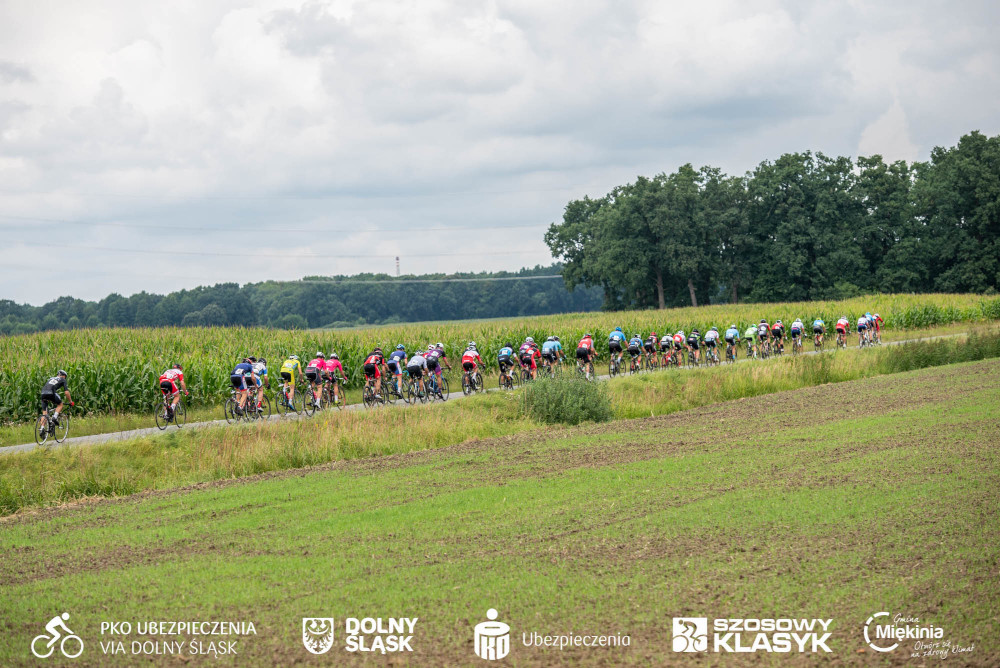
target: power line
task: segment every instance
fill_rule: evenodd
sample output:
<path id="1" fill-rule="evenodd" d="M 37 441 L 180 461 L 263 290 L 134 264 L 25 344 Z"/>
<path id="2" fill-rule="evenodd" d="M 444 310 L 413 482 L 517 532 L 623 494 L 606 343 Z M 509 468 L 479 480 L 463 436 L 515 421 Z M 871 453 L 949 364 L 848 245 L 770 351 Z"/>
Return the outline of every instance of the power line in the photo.
<path id="1" fill-rule="evenodd" d="M 300 234 L 320 234 L 354 232 L 403 232 L 416 231 L 421 232 L 440 231 L 473 230 L 480 231 L 537 228 L 550 223 L 532 223 L 526 224 L 483 226 L 464 225 L 415 228 L 411 226 L 392 228 L 360 228 L 356 226 L 341 228 L 314 227 L 309 229 L 271 228 L 252 228 L 254 233 Z M 209 231 L 225 232 L 246 231 L 242 226 L 236 225 L 229 227 L 189 226 L 170 224 L 142 224 L 107 221 L 87 221 L 0 214 L 0 219 L 19 220 L 98 227 L 115 227 L 131 229 L 152 229 L 166 232 L 180 230 L 204 232 Z M 0 225 L 15 225 L 16 223 L 0 223 Z"/>
<path id="2" fill-rule="evenodd" d="M 355 254 L 345 255 L 301 253 L 293 254 L 259 253 L 238 252 L 234 253 L 216 252 L 182 251 L 166 249 L 150 249 L 118 248 L 69 244 L 58 244 L 37 242 L 16 242 L 21 246 L 48 248 L 56 248 L 108 252 L 118 252 L 167 256 L 176 255 L 211 257 L 228 257 L 248 259 L 255 258 L 269 258 L 289 260 L 308 259 L 369 259 L 392 258 L 396 257 L 397 253 L 383 254 Z M 536 252 L 536 248 L 510 251 L 493 251 L 442 253 L 416 253 L 420 257 L 448 257 L 471 256 L 516 255 Z"/>

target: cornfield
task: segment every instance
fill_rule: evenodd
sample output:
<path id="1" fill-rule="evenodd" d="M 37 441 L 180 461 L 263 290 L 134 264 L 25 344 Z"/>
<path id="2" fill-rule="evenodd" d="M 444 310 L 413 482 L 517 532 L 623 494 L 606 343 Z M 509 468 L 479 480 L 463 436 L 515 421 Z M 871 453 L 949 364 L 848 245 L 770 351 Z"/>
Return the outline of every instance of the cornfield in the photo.
<path id="1" fill-rule="evenodd" d="M 730 305 L 607 313 L 581 313 L 499 320 L 404 324 L 360 329 L 304 332 L 255 328 L 125 329 L 70 330 L 0 338 L 0 422 L 9 423 L 34 419 L 37 410 L 39 389 L 59 367 L 69 372 L 69 388 L 77 405 L 88 413 L 149 412 L 158 395 L 156 380 L 162 371 L 176 362 L 183 364 L 192 406 L 216 405 L 228 397 L 230 371 L 240 359 L 250 354 L 269 359 L 273 374 L 287 354 L 297 354 L 305 363 L 317 350 L 338 352 L 352 385 L 360 383 L 360 363 L 376 345 L 389 350 L 401 342 L 410 351 L 441 341 L 452 358 L 474 339 L 486 363 L 495 365 L 496 353 L 506 342 L 519 343 L 529 335 L 542 342 L 548 335 L 560 335 L 568 354 L 586 331 L 593 333 L 598 344 L 617 325 L 628 333 L 704 330 L 713 325 L 723 329 L 732 323 L 742 328 L 765 317 L 770 323 L 781 317 L 787 324 L 799 316 L 808 324 L 818 316 L 830 325 L 843 313 L 854 319 L 867 310 L 880 313 L 889 329 L 911 329 L 961 322 L 1000 320 L 1000 299 L 969 295 L 938 294 L 934 295 L 881 295 L 842 301 Z"/>

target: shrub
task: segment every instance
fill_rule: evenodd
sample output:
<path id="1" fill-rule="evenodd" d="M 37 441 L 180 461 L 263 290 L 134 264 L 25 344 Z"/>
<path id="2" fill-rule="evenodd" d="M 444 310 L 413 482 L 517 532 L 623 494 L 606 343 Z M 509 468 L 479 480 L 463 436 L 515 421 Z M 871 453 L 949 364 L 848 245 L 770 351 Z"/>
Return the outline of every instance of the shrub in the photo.
<path id="1" fill-rule="evenodd" d="M 555 378 L 540 378 L 527 384 L 524 389 L 524 407 L 526 414 L 539 421 L 550 424 L 560 423 L 574 425 L 587 421 L 598 422 L 608 421 L 614 416 L 606 384 L 590 382 L 576 375 L 568 375 Z"/>

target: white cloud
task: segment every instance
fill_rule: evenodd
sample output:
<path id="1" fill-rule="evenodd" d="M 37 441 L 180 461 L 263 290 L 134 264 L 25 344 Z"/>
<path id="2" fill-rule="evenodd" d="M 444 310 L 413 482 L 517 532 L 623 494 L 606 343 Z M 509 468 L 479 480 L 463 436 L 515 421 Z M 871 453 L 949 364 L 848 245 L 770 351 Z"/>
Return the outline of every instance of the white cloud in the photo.
<path id="1" fill-rule="evenodd" d="M 249 243 L 326 248 L 329 253 L 362 255 L 382 243 L 371 228 L 407 228 L 385 243 L 404 254 L 404 270 L 507 268 L 549 260 L 541 236 L 571 198 L 601 194 L 634 176 L 672 170 L 682 163 L 712 164 L 737 174 L 783 152 L 811 149 L 831 154 L 881 153 L 888 158 L 925 159 L 932 145 L 952 145 L 966 131 L 1000 132 L 1000 50 L 992 33 L 1000 8 L 990 2 L 882 4 L 777 1 L 701 3 L 493 0 L 475 3 L 434 0 L 417 3 L 294 0 L 146 3 L 106 0 L 89 3 L 5 3 L 0 6 L 0 233 L 8 248 L 32 240 L 40 230 L 105 246 L 162 248 L 167 261 L 112 252 L 74 253 L 54 247 L 45 254 L 75 279 L 72 293 L 93 299 L 109 292 L 188 287 L 204 282 L 392 269 L 391 261 L 356 259 L 251 265 L 169 254 L 171 250 L 231 248 L 243 242 L 236 227 L 315 229 L 315 235 L 290 241 L 268 232 Z M 67 290 L 59 276 L 7 283 L 1 296 L 41 303 Z M 3 215 L 147 225 L 142 229 L 37 223 Z M 420 233 L 426 226 L 482 225 L 481 233 Z M 477 257 L 433 257 L 434 250 L 468 247 L 483 253 Z M 129 282 L 99 274 L 101 266 L 135 275 Z M 172 224 L 204 227 L 202 233 L 168 232 Z M 496 226 L 528 223 L 539 227 L 514 233 Z M 500 248 L 527 249 L 520 255 L 489 255 Z M 353 234 L 324 232 L 347 227 Z"/>

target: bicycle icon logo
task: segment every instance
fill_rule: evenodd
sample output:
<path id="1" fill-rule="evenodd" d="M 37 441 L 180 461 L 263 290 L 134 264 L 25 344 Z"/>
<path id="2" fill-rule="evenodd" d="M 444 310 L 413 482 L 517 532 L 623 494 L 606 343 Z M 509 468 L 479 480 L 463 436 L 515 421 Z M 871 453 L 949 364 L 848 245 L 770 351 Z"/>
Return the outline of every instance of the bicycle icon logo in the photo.
<path id="1" fill-rule="evenodd" d="M 57 642 L 61 653 L 67 658 L 76 658 L 83 652 L 84 646 L 82 639 L 68 628 L 64 622 L 69 619 L 69 613 L 62 613 L 49 621 L 45 628 L 48 633 L 36 636 L 31 643 L 31 651 L 37 658 L 47 658 L 54 653 Z"/>

